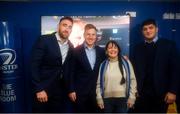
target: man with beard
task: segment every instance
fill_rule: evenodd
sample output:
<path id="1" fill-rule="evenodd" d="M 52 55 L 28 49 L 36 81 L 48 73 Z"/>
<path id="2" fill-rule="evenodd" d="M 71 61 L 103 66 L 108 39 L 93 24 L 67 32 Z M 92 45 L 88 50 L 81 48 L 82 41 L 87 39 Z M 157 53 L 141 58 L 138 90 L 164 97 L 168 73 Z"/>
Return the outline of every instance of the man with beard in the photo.
<path id="1" fill-rule="evenodd" d="M 68 39 L 69 36 L 72 30 L 73 22 L 72 18 L 68 17 L 62 17 L 60 21 L 58 27 L 58 31 L 54 33 L 48 35 L 44 35 L 39 38 L 33 48 L 32 53 L 32 67 L 31 71 L 32 75 L 33 90 L 35 97 L 33 107 L 33 112 L 67 112 L 67 106 L 66 108 L 67 100 L 68 100 L 67 95 L 68 87 L 66 86 L 68 82 L 68 76 L 71 75 L 71 70 L 72 54 L 73 46 Z"/>

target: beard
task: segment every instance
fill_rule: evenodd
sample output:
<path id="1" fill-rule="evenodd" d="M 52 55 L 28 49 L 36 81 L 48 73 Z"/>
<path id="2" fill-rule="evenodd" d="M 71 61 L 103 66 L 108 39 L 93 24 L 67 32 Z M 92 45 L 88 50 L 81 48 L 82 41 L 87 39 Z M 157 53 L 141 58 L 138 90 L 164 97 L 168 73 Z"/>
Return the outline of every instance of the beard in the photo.
<path id="1" fill-rule="evenodd" d="M 68 39 L 69 36 L 68 33 L 64 32 L 66 31 L 61 31 L 60 33 L 59 31 L 59 36 L 63 39 Z"/>

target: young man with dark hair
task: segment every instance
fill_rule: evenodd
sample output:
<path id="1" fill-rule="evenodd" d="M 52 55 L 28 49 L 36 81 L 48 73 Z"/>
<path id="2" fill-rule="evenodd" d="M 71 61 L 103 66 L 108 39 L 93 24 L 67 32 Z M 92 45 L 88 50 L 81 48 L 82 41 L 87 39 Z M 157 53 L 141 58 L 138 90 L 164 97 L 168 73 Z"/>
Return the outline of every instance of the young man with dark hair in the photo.
<path id="1" fill-rule="evenodd" d="M 169 40 L 158 37 L 158 28 L 155 20 L 153 19 L 148 19 L 143 22 L 141 28 L 142 26 L 142 33 L 144 37 L 144 42 L 142 42 L 135 46 L 132 61 L 134 66 L 136 79 L 137 79 L 137 86 L 138 94 L 135 106 L 135 112 L 154 113 L 152 112 L 159 113 L 166 113 L 168 105 L 174 102 L 175 102 L 178 89 L 179 77 L 178 71 L 179 63 L 178 65 L 179 58 L 176 46 L 174 42 Z"/>

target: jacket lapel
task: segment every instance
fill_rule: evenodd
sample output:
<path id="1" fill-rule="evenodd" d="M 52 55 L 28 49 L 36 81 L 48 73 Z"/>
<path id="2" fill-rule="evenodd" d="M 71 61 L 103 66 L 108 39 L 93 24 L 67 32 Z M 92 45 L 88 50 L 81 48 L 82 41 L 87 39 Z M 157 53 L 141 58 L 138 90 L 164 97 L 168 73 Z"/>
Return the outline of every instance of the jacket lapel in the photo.
<path id="1" fill-rule="evenodd" d="M 54 33 L 52 39 L 52 44 L 55 55 L 60 58 L 61 64 L 62 62 L 62 55 L 61 54 L 59 45 L 55 35 Z"/>
<path id="2" fill-rule="evenodd" d="M 80 51 L 82 51 L 80 53 L 82 54 L 81 58 L 82 56 L 82 60 L 84 64 L 84 66 L 85 66 L 90 70 L 92 70 L 91 66 L 87 57 L 84 45 L 83 44 Z"/>
<path id="3" fill-rule="evenodd" d="M 69 40 L 68 41 L 69 48 L 67 54 L 67 55 L 65 59 L 64 63 L 68 61 L 70 58 L 73 52 L 73 46 Z"/>
<path id="4" fill-rule="evenodd" d="M 158 39 L 158 41 L 156 42 L 156 53 L 155 52 L 154 71 L 156 71 L 158 65 L 157 64 L 159 64 L 159 61 L 161 61 L 161 59 L 160 58 L 163 58 L 164 54 L 163 54 L 163 51 L 164 50 L 162 46 L 162 43 L 160 39 Z M 155 72 L 154 73 L 155 73 Z M 154 75 L 155 75 L 155 74 Z"/>
<path id="5" fill-rule="evenodd" d="M 96 59 L 94 69 L 97 69 L 99 63 L 98 63 L 100 60 L 100 56 L 98 47 L 96 45 L 95 49 L 96 53 Z"/>
<path id="6" fill-rule="evenodd" d="M 146 55 L 145 45 L 146 44 L 142 43 L 139 48 L 139 52 L 138 55 L 135 55 L 139 57 L 139 63 L 135 63 L 140 65 L 138 66 L 142 67 L 139 69 L 144 69 L 142 71 L 143 75 L 142 73 L 143 78 L 142 76 L 143 79 L 145 75 L 146 61 L 148 61 Z"/>

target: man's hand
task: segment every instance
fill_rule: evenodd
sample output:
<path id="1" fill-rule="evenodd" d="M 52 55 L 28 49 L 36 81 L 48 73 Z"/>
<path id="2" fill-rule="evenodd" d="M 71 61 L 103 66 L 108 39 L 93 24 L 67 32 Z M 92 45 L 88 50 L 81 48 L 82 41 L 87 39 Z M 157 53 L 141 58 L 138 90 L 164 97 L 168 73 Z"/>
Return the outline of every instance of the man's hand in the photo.
<path id="1" fill-rule="evenodd" d="M 176 95 L 170 92 L 168 92 L 165 97 L 165 99 L 164 99 L 167 104 L 173 104 L 171 103 L 175 102 L 176 98 Z"/>
<path id="2" fill-rule="evenodd" d="M 38 101 L 43 103 L 48 101 L 48 95 L 47 94 L 44 90 L 36 93 L 36 98 L 37 96 Z"/>
<path id="3" fill-rule="evenodd" d="M 76 100 L 76 92 L 72 92 L 68 94 L 68 95 L 71 100 L 71 101 L 75 102 Z"/>
<path id="4" fill-rule="evenodd" d="M 128 56 L 124 55 L 126 56 L 123 56 L 125 60 L 129 60 Z"/>

